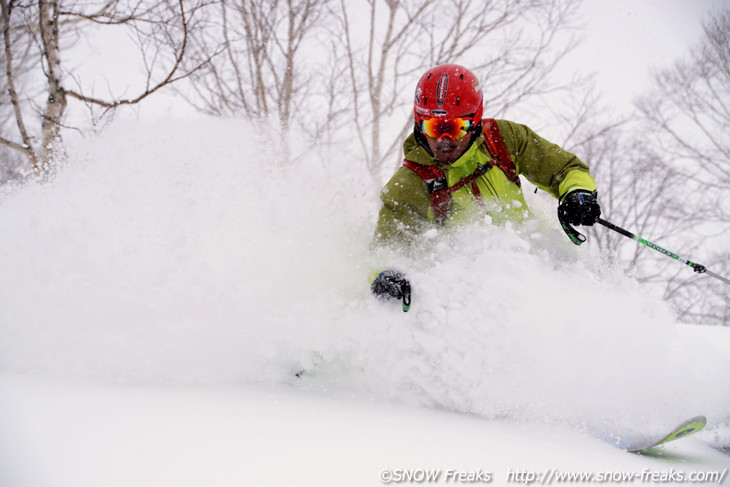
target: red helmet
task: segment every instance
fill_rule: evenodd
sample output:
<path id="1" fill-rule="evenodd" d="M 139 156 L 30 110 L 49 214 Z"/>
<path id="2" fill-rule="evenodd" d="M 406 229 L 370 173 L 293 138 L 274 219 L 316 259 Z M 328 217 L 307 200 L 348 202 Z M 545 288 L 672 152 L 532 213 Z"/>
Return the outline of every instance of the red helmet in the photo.
<path id="1" fill-rule="evenodd" d="M 483 95 L 480 83 L 475 75 L 469 70 L 460 65 L 450 64 L 443 64 L 435 67 L 426 72 L 419 81 L 415 92 L 414 117 L 417 127 L 422 120 L 436 117 L 453 118 L 467 117 L 472 118 L 474 125 L 480 124 L 483 111 Z"/>

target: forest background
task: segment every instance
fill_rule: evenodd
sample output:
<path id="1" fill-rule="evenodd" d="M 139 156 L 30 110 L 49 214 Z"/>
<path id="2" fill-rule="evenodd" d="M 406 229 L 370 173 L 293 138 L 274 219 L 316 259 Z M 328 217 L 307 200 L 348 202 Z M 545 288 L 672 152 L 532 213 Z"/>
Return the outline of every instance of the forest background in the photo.
<path id="1" fill-rule="evenodd" d="M 730 275 L 730 8 L 719 1 L 612 3 L 611 15 L 602 15 L 597 2 L 574 0 L 319 0 L 39 1 L 0 0 L 3 47 L 0 51 L 0 184 L 6 192 L 30 179 L 48 180 L 65 161 L 64 138 L 70 133 L 96 135 L 118 117 L 201 116 L 243 118 L 257 121 L 262 135 L 279 148 L 277 165 L 297 165 L 302 153 L 314 151 L 329 160 L 336 156 L 367 167 L 375 193 L 400 163 L 400 143 L 411 127 L 412 90 L 420 74 L 430 66 L 450 62 L 466 65 L 483 80 L 487 116 L 523 122 L 588 162 L 597 180 L 605 218 L 682 255 L 698 261 L 722 276 Z M 603 227 L 587 231 L 589 239 L 635 278 L 664 296 L 684 323 L 730 325 L 730 291 L 725 283 L 700 275 Z M 686 27 L 669 32 L 656 28 L 671 15 L 683 12 Z M 632 25 L 638 37 L 622 36 Z"/>

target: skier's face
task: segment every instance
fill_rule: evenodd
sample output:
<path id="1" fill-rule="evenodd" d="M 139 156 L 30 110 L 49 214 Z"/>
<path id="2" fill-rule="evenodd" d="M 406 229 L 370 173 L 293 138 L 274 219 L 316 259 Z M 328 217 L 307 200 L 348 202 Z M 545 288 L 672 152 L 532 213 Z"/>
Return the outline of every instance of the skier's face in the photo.
<path id="1" fill-rule="evenodd" d="M 468 148 L 471 137 L 464 137 L 456 141 L 448 135 L 445 135 L 439 138 L 427 138 L 429 147 L 435 158 L 442 164 L 449 165 L 456 161 L 466 150 Z"/>

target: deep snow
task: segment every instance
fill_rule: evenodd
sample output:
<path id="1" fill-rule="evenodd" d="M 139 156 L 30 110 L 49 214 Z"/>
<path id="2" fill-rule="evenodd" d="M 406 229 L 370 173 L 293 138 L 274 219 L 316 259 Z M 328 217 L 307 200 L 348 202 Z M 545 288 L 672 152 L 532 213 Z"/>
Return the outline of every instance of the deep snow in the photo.
<path id="1" fill-rule="evenodd" d="M 418 256 L 371 255 L 367 247 L 377 211 L 377 194 L 357 157 L 323 156 L 312 150 L 301 153 L 295 165 L 283 167 L 272 143 L 244 122 L 228 119 L 153 124 L 117 122 L 99 137 L 71 141 L 68 162 L 49 183 L 29 185 L 0 195 L 0 357 L 0 426 L 0 485 L 378 485 L 379 469 L 400 467 L 492 469 L 498 486 L 509 468 L 703 468 L 730 464 L 730 458 L 707 446 L 729 447 L 730 391 L 726 386 L 730 363 L 728 330 L 677 326 L 670 310 L 658 298 L 609 265 L 590 244 L 575 248 L 555 225 L 553 200 L 528 194 L 537 219 L 521 228 L 496 228 L 485 222 L 429 239 Z M 659 460 L 627 454 L 609 445 L 638 433 L 653 434 L 699 413 L 707 416 L 712 430 L 666 449 L 677 456 Z M 406 270 L 414 285 L 414 306 L 408 314 L 369 297 L 368 273 L 386 263 Z M 301 368 L 308 370 L 301 380 L 292 375 Z"/>
<path id="2" fill-rule="evenodd" d="M 2 376 L 0 382 L 3 392 L 0 421 L 3 433 L 0 443 L 0 485 L 18 487 L 47 487 L 312 486 L 379 486 L 382 470 L 413 469 L 441 470 L 443 478 L 435 485 L 459 485 L 445 480 L 446 471 L 491 473 L 493 485 L 507 485 L 511 472 L 545 473 L 549 468 L 561 473 L 617 474 L 650 472 L 658 474 L 718 472 L 728 477 L 729 458 L 691 437 L 664 447 L 662 457 L 632 455 L 590 437 L 551 425 L 489 420 L 466 415 L 312 394 L 279 386 L 149 387 L 115 386 Z"/>

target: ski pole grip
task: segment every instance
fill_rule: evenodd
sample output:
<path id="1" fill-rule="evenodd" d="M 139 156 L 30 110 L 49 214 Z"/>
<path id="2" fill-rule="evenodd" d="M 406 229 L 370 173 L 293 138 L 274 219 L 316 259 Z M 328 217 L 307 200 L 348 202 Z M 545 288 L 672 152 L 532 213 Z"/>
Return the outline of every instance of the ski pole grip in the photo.
<path id="1" fill-rule="evenodd" d="M 404 312 L 409 311 L 411 304 L 411 287 L 409 282 L 405 281 L 401 286 L 402 300 L 402 308 Z"/>

